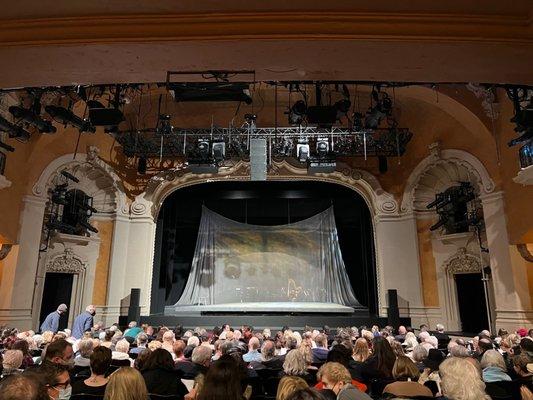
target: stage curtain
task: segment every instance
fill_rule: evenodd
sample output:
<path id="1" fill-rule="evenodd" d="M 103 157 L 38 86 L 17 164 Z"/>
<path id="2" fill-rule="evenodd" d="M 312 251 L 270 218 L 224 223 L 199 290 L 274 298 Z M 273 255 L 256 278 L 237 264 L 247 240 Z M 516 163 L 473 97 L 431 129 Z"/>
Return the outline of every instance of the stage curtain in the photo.
<path id="1" fill-rule="evenodd" d="M 308 219 L 295 223 L 273 226 L 261 226 L 241 223 L 226 218 L 208 209 L 204 206 L 191 271 L 184 292 L 175 306 L 204 305 L 252 302 L 311 302 L 332 303 L 355 307 L 360 307 L 351 287 L 345 268 L 340 249 L 332 207 Z"/>

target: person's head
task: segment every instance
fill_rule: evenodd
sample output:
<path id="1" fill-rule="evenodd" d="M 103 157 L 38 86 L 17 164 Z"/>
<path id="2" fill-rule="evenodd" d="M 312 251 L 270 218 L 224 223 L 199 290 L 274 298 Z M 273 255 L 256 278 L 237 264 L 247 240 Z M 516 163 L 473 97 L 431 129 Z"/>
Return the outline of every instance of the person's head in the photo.
<path id="1" fill-rule="evenodd" d="M 428 331 L 429 328 L 427 324 L 421 324 L 420 327 L 420 332 L 423 332 Z"/>
<path id="2" fill-rule="evenodd" d="M 104 341 L 106 342 L 110 342 L 112 339 L 115 333 L 115 331 L 111 330 L 106 330 L 105 333 Z"/>
<path id="3" fill-rule="evenodd" d="M 148 341 L 148 337 L 145 333 L 141 333 L 137 335 L 136 340 L 137 346 L 141 346 L 145 347 Z"/>
<path id="4" fill-rule="evenodd" d="M 162 340 L 164 344 L 165 343 L 173 344 L 173 343 L 175 339 L 174 332 L 169 330 L 163 334 Z"/>
<path id="5" fill-rule="evenodd" d="M 118 370 L 111 374 L 105 391 L 104 400 L 148 400 L 148 394 L 145 381 L 139 371 L 131 367 L 120 367 Z"/>
<path id="6" fill-rule="evenodd" d="M 370 355 L 370 352 L 367 340 L 363 338 L 358 338 L 355 343 L 355 345 L 353 351 L 353 356 L 356 361 L 363 362 L 367 360 Z"/>
<path id="7" fill-rule="evenodd" d="M 425 331 L 421 331 L 419 334 L 419 339 L 421 343 L 422 343 L 428 340 L 430 336 L 431 336 L 429 332 Z"/>
<path id="8" fill-rule="evenodd" d="M 205 346 L 199 346 L 195 347 L 192 353 L 191 361 L 196 364 L 202 365 L 208 367 L 210 364 L 212 354 L 212 350 L 209 347 Z"/>
<path id="9" fill-rule="evenodd" d="M 154 350 L 162 347 L 162 343 L 160 341 L 154 340 L 149 342 L 147 348 L 151 350 L 151 351 L 155 351 Z"/>
<path id="10" fill-rule="evenodd" d="M 512 360 L 513 362 L 513 367 L 516 373 L 521 376 L 527 376 L 529 373 L 527 365 L 533 363 L 533 355 L 530 353 L 526 352 L 522 352 L 519 354 L 514 356 Z"/>
<path id="11" fill-rule="evenodd" d="M 482 354 L 488 350 L 489 350 L 493 349 L 493 345 L 492 341 L 488 338 L 487 337 L 483 337 L 479 339 L 477 347 L 478 347 L 480 355 L 481 354 Z"/>
<path id="12" fill-rule="evenodd" d="M 89 358 L 93 350 L 94 344 L 92 340 L 90 339 L 84 339 L 79 342 L 78 347 L 79 352 L 81 357 L 88 358 Z"/>
<path id="13" fill-rule="evenodd" d="M 327 348 L 328 344 L 328 340 L 327 335 L 323 334 L 324 333 L 320 333 L 315 336 L 315 342 L 317 346 L 323 348 Z"/>
<path id="14" fill-rule="evenodd" d="M 130 345 L 128 341 L 126 339 L 122 339 L 118 341 L 115 346 L 115 351 L 128 354 L 129 352 Z"/>
<path id="15" fill-rule="evenodd" d="M 18 339 L 20 340 L 16 340 L 11 346 L 11 349 L 14 350 L 20 350 L 24 356 L 27 356 L 29 353 L 29 344 L 27 340 L 23 339 Z"/>
<path id="16" fill-rule="evenodd" d="M 128 323 L 128 328 L 131 328 L 129 329 L 133 328 L 137 326 L 137 322 L 135 321 L 130 321 L 129 325 Z"/>
<path id="17" fill-rule="evenodd" d="M 187 346 L 196 347 L 200 345 L 200 339 L 197 337 L 199 336 L 192 336 L 188 338 L 187 342 Z"/>
<path id="18" fill-rule="evenodd" d="M 398 334 L 401 335 L 405 335 L 407 332 L 406 328 L 404 327 L 406 326 L 400 326 L 398 329 Z"/>
<path id="19" fill-rule="evenodd" d="M 50 398 L 54 400 L 67 397 L 66 393 L 68 393 L 70 389 L 70 378 L 67 367 L 61 364 L 53 363 L 46 361 L 38 368 L 37 373 L 45 386 Z"/>
<path id="20" fill-rule="evenodd" d="M 152 352 L 149 348 L 145 348 L 138 354 L 134 361 L 134 366 L 137 370 L 141 371 L 144 370 L 144 367 Z"/>
<path id="21" fill-rule="evenodd" d="M 255 351 L 255 350 L 259 349 L 260 345 L 259 339 L 256 337 L 251 337 L 248 343 L 248 346 L 251 351 Z"/>
<path id="22" fill-rule="evenodd" d="M 428 355 L 428 351 L 425 347 L 421 345 L 418 345 L 413 348 L 412 357 L 415 362 L 422 362 Z"/>
<path id="23" fill-rule="evenodd" d="M 90 367 L 93 374 L 98 375 L 104 375 L 108 369 L 111 363 L 112 357 L 112 353 L 110 349 L 106 347 L 102 346 L 97 346 L 92 352 L 90 356 Z"/>
<path id="24" fill-rule="evenodd" d="M 176 340 L 173 345 L 173 351 L 177 358 L 179 358 L 183 357 L 183 353 L 186 347 L 186 345 L 184 341 L 180 339 L 181 340 Z"/>
<path id="25" fill-rule="evenodd" d="M 496 350 L 486 350 L 483 354 L 480 364 L 482 369 L 489 367 L 496 367 L 502 370 L 502 371 L 506 371 L 506 367 L 505 362 L 502 355 Z"/>
<path id="26" fill-rule="evenodd" d="M 328 362 L 321 366 L 316 376 L 323 382 L 325 389 L 330 389 L 336 394 L 347 384 L 351 382 L 351 376 L 347 368 L 340 363 L 332 362 Z"/>
<path id="27" fill-rule="evenodd" d="M 396 360 L 393 367 L 392 374 L 393 378 L 397 380 L 407 380 L 409 379 L 414 380 L 418 380 L 420 374 L 418 369 L 411 359 L 407 356 L 399 355 Z"/>
<path id="28" fill-rule="evenodd" d="M 438 347 L 438 341 L 437 337 L 431 335 L 427 338 L 426 338 L 425 342 L 431 344 L 431 346 L 435 349 L 439 348 Z"/>
<path id="29" fill-rule="evenodd" d="M 276 396 L 276 400 L 286 400 L 295 392 L 301 389 L 309 388 L 305 380 L 300 377 L 294 376 L 284 376 L 279 382 Z"/>
<path id="30" fill-rule="evenodd" d="M 349 349 L 342 345 L 336 344 L 338 345 L 333 346 L 331 350 L 328 352 L 327 359 L 328 362 L 337 362 L 347 367 L 351 357 L 351 353 Z"/>
<path id="31" fill-rule="evenodd" d="M 33 379 L 30 375 L 15 374 L 6 377 L 0 381 L 0 399 L 5 400 L 49 400 L 49 399 L 44 386 L 37 379 Z"/>
<path id="32" fill-rule="evenodd" d="M 212 364 L 205 376 L 203 386 L 197 397 L 198 400 L 226 400 L 241 399 L 243 395 L 242 381 L 246 378 L 245 372 L 240 366 L 238 361 L 230 355 L 223 355 Z"/>
<path id="33" fill-rule="evenodd" d="M 271 359 L 275 356 L 275 352 L 276 348 L 275 346 L 275 342 L 271 340 L 265 340 L 261 349 L 261 351 L 262 357 L 264 361 L 267 361 Z"/>
<path id="34" fill-rule="evenodd" d="M 23 354 L 21 350 L 11 349 L 5 351 L 3 355 L 2 365 L 4 370 L 12 370 L 20 368 L 22 364 L 23 360 Z"/>
<path id="35" fill-rule="evenodd" d="M 286 355 L 285 360 L 283 364 L 283 370 L 286 375 L 300 376 L 306 374 L 307 370 L 307 365 L 306 360 L 304 354 L 296 349 L 289 351 Z"/>
<path id="36" fill-rule="evenodd" d="M 449 349 L 449 354 L 453 357 L 465 358 L 470 356 L 470 353 L 468 349 L 464 346 L 457 344 Z"/>
<path id="37" fill-rule="evenodd" d="M 96 314 L 96 307 L 94 305 L 90 305 L 86 307 L 86 312 L 87 312 L 93 316 Z"/>
<path id="38" fill-rule="evenodd" d="M 449 357 L 439 366 L 439 374 L 441 378 L 441 388 L 444 396 L 452 400 L 470 400 L 491 399 L 485 393 L 485 385 L 481 378 L 480 373 L 474 364 L 463 358 Z"/>
<path id="39" fill-rule="evenodd" d="M 68 308 L 66 304 L 60 304 L 57 309 L 57 312 L 60 314 L 62 314 L 66 312 Z"/>
<path id="40" fill-rule="evenodd" d="M 392 373 L 392 369 L 396 358 L 395 354 L 392 348 L 387 339 L 378 336 L 373 339 L 373 357 L 376 357 L 377 361 L 377 368 L 384 377 L 390 377 Z"/>
<path id="41" fill-rule="evenodd" d="M 166 350 L 162 348 L 152 351 L 150 357 L 146 361 L 143 366 L 143 370 L 151 370 L 162 369 L 172 371 L 174 370 L 174 363 L 171 354 Z"/>
<path id="42" fill-rule="evenodd" d="M 442 333 L 444 332 L 444 325 L 440 324 L 437 324 L 436 327 L 436 331 Z"/>
<path id="43" fill-rule="evenodd" d="M 411 351 L 418 345 L 418 341 L 416 338 L 415 334 L 412 332 L 407 332 L 404 340 L 403 345 L 406 351 Z"/>
<path id="44" fill-rule="evenodd" d="M 56 364 L 60 364 L 68 366 L 73 366 L 74 364 L 73 356 L 74 356 L 72 345 L 64 339 L 57 339 L 48 345 L 45 349 L 45 355 L 44 359 L 51 362 Z"/>

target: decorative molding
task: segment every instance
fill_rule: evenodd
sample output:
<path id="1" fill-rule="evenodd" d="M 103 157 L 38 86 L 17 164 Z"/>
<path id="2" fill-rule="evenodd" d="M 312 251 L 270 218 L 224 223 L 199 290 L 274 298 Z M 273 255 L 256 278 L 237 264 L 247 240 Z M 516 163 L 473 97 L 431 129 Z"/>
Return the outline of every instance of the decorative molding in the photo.
<path id="1" fill-rule="evenodd" d="M 84 273 L 86 268 L 86 264 L 79 257 L 75 255 L 72 249 L 67 246 L 62 253 L 53 257 L 46 265 L 46 272 L 55 272 L 62 273 L 79 274 Z"/>
<path id="2" fill-rule="evenodd" d="M 500 112 L 500 106 L 498 102 L 496 102 L 496 97 L 495 93 L 493 89 L 482 86 L 477 83 L 469 83 L 465 86 L 477 97 L 475 98 L 481 99 L 481 104 L 486 116 L 490 119 L 495 120 L 499 118 Z"/>
<path id="3" fill-rule="evenodd" d="M 12 248 L 12 245 L 10 244 L 1 244 L 0 247 L 0 260 L 1 260 L 5 259 L 10 252 Z"/>
<path id="4" fill-rule="evenodd" d="M 533 263 L 533 255 L 529 249 L 526 244 L 517 244 L 516 247 L 523 259 L 529 262 Z M 1 260 L 1 256 L 0 258 Z"/>
<path id="5" fill-rule="evenodd" d="M 343 185 L 359 193 L 364 199 L 375 215 L 395 215 L 398 211 L 398 205 L 393 195 L 383 190 L 378 180 L 373 175 L 366 171 L 351 168 L 341 163 L 337 165 L 337 170 L 332 173 L 323 173 L 309 174 L 306 168 L 293 165 L 286 160 L 272 162 L 267 173 L 267 180 L 278 181 L 303 180 L 327 182 Z M 240 161 L 231 167 L 221 168 L 217 174 L 193 174 L 185 168 L 161 172 L 152 178 L 148 183 L 144 193 L 137 196 L 131 207 L 131 217 L 156 217 L 163 202 L 171 193 L 180 188 L 212 181 L 242 181 L 250 179 L 250 163 L 245 161 Z"/>
<path id="6" fill-rule="evenodd" d="M 513 178 L 513 181 L 519 184 L 526 185 L 533 185 L 533 165 L 528 166 L 528 167 L 520 169 L 516 177 Z"/>
<path id="7" fill-rule="evenodd" d="M 528 15 L 499 15 L 398 12 L 360 12 L 345 10 L 298 11 L 298 20 L 293 19 L 293 13 L 287 10 L 244 12 L 218 11 L 194 13 L 91 15 L 49 18 L 15 19 L 4 20 L 0 29 L 0 42 L 5 46 L 115 43 L 120 42 L 188 41 L 209 40 L 291 39 L 390 40 L 398 41 L 435 40 L 441 42 L 509 43 L 531 43 L 532 39 L 526 27 L 530 23 Z"/>
<path id="8" fill-rule="evenodd" d="M 441 150 L 438 142 L 429 146 L 430 154 L 414 168 L 407 181 L 402 198 L 401 207 L 401 212 L 410 212 L 414 211 L 427 212 L 425 206 L 434 199 L 435 194 L 461 181 L 468 181 L 473 183 L 480 197 L 493 192 L 495 185 L 483 164 L 473 155 L 462 150 L 452 149 Z"/>
<path id="9" fill-rule="evenodd" d="M 0 190 L 6 188 L 10 187 L 12 183 L 3 175 L 0 174 Z"/>
<path id="10" fill-rule="evenodd" d="M 448 275 L 452 276 L 456 274 L 473 273 L 480 272 L 482 267 L 479 258 L 475 256 L 468 253 L 465 247 L 462 247 L 444 263 L 443 267 Z"/>

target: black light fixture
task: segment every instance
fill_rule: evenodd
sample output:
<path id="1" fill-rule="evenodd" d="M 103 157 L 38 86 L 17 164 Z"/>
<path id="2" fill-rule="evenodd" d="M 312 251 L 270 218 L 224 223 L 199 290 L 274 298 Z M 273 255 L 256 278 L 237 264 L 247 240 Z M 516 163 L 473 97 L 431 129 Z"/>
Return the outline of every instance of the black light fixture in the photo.
<path id="1" fill-rule="evenodd" d="M 212 146 L 212 155 L 216 162 L 222 162 L 225 158 L 225 142 L 222 140 L 216 140 L 218 141 L 213 141 Z"/>
<path id="2" fill-rule="evenodd" d="M 304 100 L 297 100 L 291 107 L 288 113 L 288 116 L 289 124 L 294 125 L 301 125 L 306 115 L 307 111 L 307 106 Z"/>
<path id="3" fill-rule="evenodd" d="M 45 110 L 53 119 L 62 124 L 71 125 L 77 128 L 81 132 L 87 132 L 96 133 L 96 128 L 88 121 L 84 120 L 73 113 L 72 111 L 60 106 L 49 105 L 45 107 Z"/>
<path id="4" fill-rule="evenodd" d="M 104 106 L 101 102 L 94 100 L 90 100 L 86 103 L 89 109 L 89 120 L 93 126 L 103 126 L 110 127 L 115 126 L 119 124 L 125 120 L 123 113 L 117 108 L 108 108 Z"/>
<path id="5" fill-rule="evenodd" d="M 327 156 L 329 152 L 329 143 L 328 138 L 318 138 L 316 144 L 316 151 L 318 156 L 323 158 Z"/>
<path id="6" fill-rule="evenodd" d="M 6 132 L 10 138 L 16 139 L 22 142 L 26 142 L 31 138 L 31 134 L 20 126 L 14 124 L 5 119 L 4 117 L 0 116 L 0 131 Z"/>
<path id="7" fill-rule="evenodd" d="M 53 126 L 51 122 L 43 119 L 37 114 L 31 110 L 24 108 L 20 106 L 12 106 L 7 110 L 17 119 L 22 120 L 35 127 L 42 133 L 46 133 L 51 134 L 56 133 L 57 129 Z"/>
<path id="8" fill-rule="evenodd" d="M 363 129 L 363 115 L 359 112 L 355 112 L 352 117 L 352 130 L 358 132 L 362 131 Z"/>
<path id="9" fill-rule="evenodd" d="M 139 174 L 143 175 L 146 174 L 147 170 L 147 158 L 144 156 L 140 156 L 138 160 L 137 170 Z"/>
<path id="10" fill-rule="evenodd" d="M 298 160 L 303 163 L 307 161 L 310 155 L 310 149 L 308 141 L 306 139 L 303 139 L 299 140 L 296 148 Z"/>
<path id="11" fill-rule="evenodd" d="M 1 141 L 0 142 L 0 148 L 1 148 L 9 152 L 14 152 L 15 149 L 11 146 Z"/>

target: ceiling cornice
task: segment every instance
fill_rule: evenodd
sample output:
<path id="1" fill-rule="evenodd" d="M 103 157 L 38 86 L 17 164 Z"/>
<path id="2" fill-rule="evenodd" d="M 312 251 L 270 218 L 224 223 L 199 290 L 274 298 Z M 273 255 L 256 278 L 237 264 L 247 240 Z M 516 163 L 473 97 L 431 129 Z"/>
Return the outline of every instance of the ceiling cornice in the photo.
<path id="1" fill-rule="evenodd" d="M 510 43 L 533 44 L 533 31 L 530 15 L 516 16 L 393 13 L 319 12 L 303 11 L 287 13 L 274 12 L 150 15 L 85 16 L 64 18 L 0 20 L 0 46 L 50 45 L 131 42 L 153 42 L 211 40 L 233 40 L 310 39 L 415 41 Z"/>

